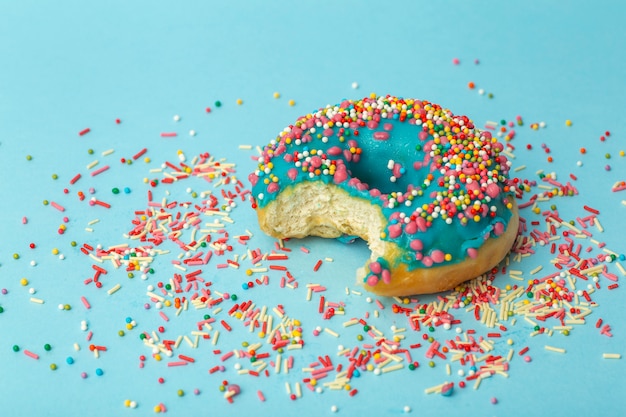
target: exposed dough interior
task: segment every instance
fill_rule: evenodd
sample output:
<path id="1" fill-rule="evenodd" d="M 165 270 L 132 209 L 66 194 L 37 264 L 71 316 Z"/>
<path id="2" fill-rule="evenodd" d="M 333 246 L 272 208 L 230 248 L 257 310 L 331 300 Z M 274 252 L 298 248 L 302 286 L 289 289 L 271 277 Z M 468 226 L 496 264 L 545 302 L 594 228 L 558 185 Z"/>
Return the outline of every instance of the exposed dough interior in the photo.
<path id="1" fill-rule="evenodd" d="M 316 236 L 334 238 L 344 235 L 358 236 L 366 241 L 372 253 L 370 259 L 375 260 L 381 257 L 390 260 L 396 259 L 401 251 L 395 243 L 381 239 L 380 233 L 385 230 L 386 220 L 380 207 L 362 198 L 351 196 L 348 192 L 333 184 L 326 184 L 320 181 L 305 181 L 281 190 L 275 199 L 264 207 L 257 209 L 260 227 L 266 233 L 277 238 Z M 397 296 L 445 291 L 453 288 L 464 281 L 478 276 L 498 264 L 508 253 L 517 235 L 519 221 L 517 206 L 513 207 L 513 215 L 504 234 L 497 238 L 491 238 L 480 247 L 476 258 L 467 258 L 463 262 L 409 271 L 404 263 L 392 269 L 392 282 L 388 284 L 379 284 L 367 289 L 380 295 Z M 366 274 L 366 267 L 357 270 L 357 278 L 360 282 Z"/>

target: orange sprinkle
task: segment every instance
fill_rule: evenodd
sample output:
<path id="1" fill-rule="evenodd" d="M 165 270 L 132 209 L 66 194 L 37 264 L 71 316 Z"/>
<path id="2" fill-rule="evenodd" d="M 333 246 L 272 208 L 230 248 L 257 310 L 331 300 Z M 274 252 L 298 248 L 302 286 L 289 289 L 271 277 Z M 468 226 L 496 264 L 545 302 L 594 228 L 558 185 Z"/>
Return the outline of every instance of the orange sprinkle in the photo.
<path id="1" fill-rule="evenodd" d="M 473 89 L 475 88 L 475 83 L 473 82 L 469 82 L 468 84 L 468 88 Z"/>

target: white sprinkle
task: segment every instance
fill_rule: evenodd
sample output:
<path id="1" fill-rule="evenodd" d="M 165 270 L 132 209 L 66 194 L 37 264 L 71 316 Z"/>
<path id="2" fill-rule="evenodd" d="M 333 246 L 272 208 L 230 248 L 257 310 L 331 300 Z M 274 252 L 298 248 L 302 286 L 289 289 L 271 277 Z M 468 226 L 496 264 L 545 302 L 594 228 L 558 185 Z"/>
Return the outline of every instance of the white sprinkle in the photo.
<path id="1" fill-rule="evenodd" d="M 617 353 L 603 353 L 603 358 L 606 359 L 621 359 L 621 354 Z"/>

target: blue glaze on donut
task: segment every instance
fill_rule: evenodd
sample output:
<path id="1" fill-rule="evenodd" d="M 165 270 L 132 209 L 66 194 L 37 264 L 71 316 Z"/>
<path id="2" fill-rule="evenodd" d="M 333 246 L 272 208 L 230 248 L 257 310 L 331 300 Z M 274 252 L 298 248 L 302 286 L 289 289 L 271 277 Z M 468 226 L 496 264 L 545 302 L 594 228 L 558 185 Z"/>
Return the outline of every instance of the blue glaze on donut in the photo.
<path id="1" fill-rule="evenodd" d="M 364 280 L 370 285 L 389 280 L 389 270 L 404 262 L 409 270 L 459 262 L 476 255 L 476 250 L 489 238 L 503 233 L 511 217 L 512 199 L 516 186 L 508 177 L 510 163 L 502 152 L 503 146 L 488 133 L 475 128 L 472 121 L 426 101 L 385 96 L 354 101 L 346 100 L 337 106 L 324 108 L 300 118 L 263 149 L 258 168 L 250 177 L 255 205 L 262 208 L 277 197 L 281 190 L 304 181 L 320 181 L 340 187 L 356 198 L 362 198 L 380 207 L 388 222 L 381 232 L 381 238 L 396 243 L 403 251 L 398 259 L 379 259 L 369 264 L 369 274 Z"/>

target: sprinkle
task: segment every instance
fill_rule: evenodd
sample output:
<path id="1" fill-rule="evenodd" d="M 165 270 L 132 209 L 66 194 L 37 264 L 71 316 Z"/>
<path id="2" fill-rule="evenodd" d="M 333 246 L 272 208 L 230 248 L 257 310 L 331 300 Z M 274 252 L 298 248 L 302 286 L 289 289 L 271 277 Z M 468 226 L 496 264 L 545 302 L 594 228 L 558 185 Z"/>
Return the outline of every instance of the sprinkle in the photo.
<path id="1" fill-rule="evenodd" d="M 39 355 L 36 354 L 28 350 L 24 349 L 24 351 L 23 351 L 25 355 L 33 359 L 39 359 Z"/>
<path id="2" fill-rule="evenodd" d="M 74 184 L 81 178 L 81 174 L 79 173 L 70 180 L 70 184 Z"/>
<path id="3" fill-rule="evenodd" d="M 559 353 L 565 353 L 566 351 L 566 350 L 562 348 L 552 347 L 554 346 L 545 345 L 545 350 L 546 350 Z"/>
<path id="4" fill-rule="evenodd" d="M 175 132 L 163 132 L 159 135 L 162 137 L 176 137 L 177 135 L 177 133 Z"/>
<path id="5" fill-rule="evenodd" d="M 108 294 L 111 295 L 118 291 L 121 287 L 122 286 L 118 283 L 107 291 Z"/>
<path id="6" fill-rule="evenodd" d="M 50 204 L 51 206 L 59 211 L 64 212 L 65 210 L 65 208 L 57 203 L 53 201 L 51 201 Z"/>
<path id="7" fill-rule="evenodd" d="M 322 264 L 322 260 L 318 260 L 313 269 L 316 273 L 318 271 Z"/>
<path id="8" fill-rule="evenodd" d="M 142 149 L 134 155 L 132 156 L 133 160 L 137 160 L 138 159 L 142 156 L 147 152 L 147 148 L 144 148 Z"/>
<path id="9" fill-rule="evenodd" d="M 326 327 L 322 330 L 327 333 L 335 337 L 339 337 L 339 334 L 332 330 Z"/>
<path id="10" fill-rule="evenodd" d="M 621 359 L 621 354 L 617 353 L 603 353 L 603 358 L 606 359 Z"/>
<path id="11" fill-rule="evenodd" d="M 90 175 L 93 177 L 100 174 L 100 173 L 104 172 L 110 168 L 108 165 L 106 165 L 94 171 L 92 171 Z"/>
<path id="12" fill-rule="evenodd" d="M 79 131 L 78 135 L 80 136 L 84 136 L 86 134 L 90 132 L 90 128 L 86 128 L 84 129 L 80 131 Z"/>

